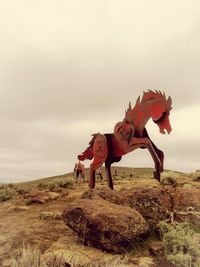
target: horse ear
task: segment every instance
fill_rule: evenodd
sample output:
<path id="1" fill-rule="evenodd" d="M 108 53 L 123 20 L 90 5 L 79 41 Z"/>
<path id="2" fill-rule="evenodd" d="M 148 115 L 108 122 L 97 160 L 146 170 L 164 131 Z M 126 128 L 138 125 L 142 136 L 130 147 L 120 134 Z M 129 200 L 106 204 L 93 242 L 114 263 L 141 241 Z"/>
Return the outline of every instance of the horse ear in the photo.
<path id="1" fill-rule="evenodd" d="M 171 108 L 172 104 L 172 100 L 170 96 L 169 96 L 167 100 L 168 107 Z"/>
<path id="2" fill-rule="evenodd" d="M 131 105 L 131 102 L 129 100 L 129 105 L 128 110 L 131 110 L 132 109 Z"/>

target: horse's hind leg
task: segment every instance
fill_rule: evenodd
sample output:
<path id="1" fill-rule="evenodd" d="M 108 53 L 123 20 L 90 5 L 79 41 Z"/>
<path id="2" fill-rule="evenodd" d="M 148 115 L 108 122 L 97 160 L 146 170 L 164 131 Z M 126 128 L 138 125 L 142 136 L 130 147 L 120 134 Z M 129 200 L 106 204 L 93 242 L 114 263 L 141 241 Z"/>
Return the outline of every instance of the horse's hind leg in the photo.
<path id="1" fill-rule="evenodd" d="M 107 179 L 108 185 L 111 189 L 114 189 L 113 184 L 111 170 L 111 164 L 106 163 L 105 166 Z"/>
<path id="2" fill-rule="evenodd" d="M 95 166 L 93 162 L 90 166 L 90 175 L 89 186 L 91 189 L 95 187 Z"/>
<path id="3" fill-rule="evenodd" d="M 98 134 L 95 139 L 93 146 L 93 151 L 94 159 L 90 166 L 90 177 L 89 186 L 91 189 L 95 187 L 95 170 L 100 167 L 102 166 L 102 165 L 105 161 L 107 157 L 108 152 L 107 141 L 105 136 L 101 134 Z"/>
<path id="4" fill-rule="evenodd" d="M 113 191 L 114 188 L 112 179 L 111 168 L 111 164 L 115 162 L 119 162 L 121 159 L 121 157 L 111 157 L 105 161 L 105 167 L 107 179 L 108 185 Z"/>

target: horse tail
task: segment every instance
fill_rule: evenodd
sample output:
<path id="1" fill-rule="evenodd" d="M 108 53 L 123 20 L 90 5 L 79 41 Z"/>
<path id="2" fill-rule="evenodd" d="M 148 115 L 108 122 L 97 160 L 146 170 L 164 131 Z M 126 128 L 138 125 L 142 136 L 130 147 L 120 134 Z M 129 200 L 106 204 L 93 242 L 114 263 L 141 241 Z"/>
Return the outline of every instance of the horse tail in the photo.
<path id="1" fill-rule="evenodd" d="M 92 160 L 93 158 L 93 145 L 97 135 L 99 134 L 94 134 L 91 136 L 93 136 L 90 142 L 89 141 L 89 145 L 84 152 L 81 153 L 83 154 L 78 155 L 78 159 L 82 161 L 86 159 Z"/>

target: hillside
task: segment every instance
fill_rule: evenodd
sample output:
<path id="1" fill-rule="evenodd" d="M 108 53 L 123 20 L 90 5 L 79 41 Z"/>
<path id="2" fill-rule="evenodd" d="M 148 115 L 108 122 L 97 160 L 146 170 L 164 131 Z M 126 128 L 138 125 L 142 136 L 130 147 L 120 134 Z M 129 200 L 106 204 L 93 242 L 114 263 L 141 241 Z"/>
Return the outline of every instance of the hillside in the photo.
<path id="1" fill-rule="evenodd" d="M 86 180 L 81 184 L 77 184 L 73 173 L 69 173 L 63 175 L 26 182 L 0 186 L 0 219 L 0 266 L 12 266 L 12 260 L 23 246 L 29 246 L 32 250 L 37 247 L 43 260 L 54 255 L 61 255 L 72 264 L 68 266 L 106 266 L 104 262 L 108 262 L 110 267 L 115 261 L 115 266 L 132 266 L 155 266 L 162 263 L 162 266 L 170 266 L 169 263 L 164 263 L 164 255 L 159 256 L 149 253 L 149 247 L 152 242 L 160 240 L 158 235 L 152 232 L 144 242 L 140 242 L 132 248 L 131 252 L 123 253 L 126 257 L 119 256 L 112 252 L 107 252 L 89 245 L 85 246 L 82 239 L 71 229 L 65 224 L 62 218 L 63 211 L 75 200 L 79 200 L 83 193 L 88 192 L 88 184 Z M 153 189 L 160 188 L 160 184 L 152 177 L 153 169 L 149 168 L 138 168 L 112 167 L 112 173 L 116 175 L 113 180 L 115 188 L 114 192 L 118 193 L 139 188 Z M 173 188 L 182 188 L 200 190 L 200 185 L 198 179 L 194 180 L 190 175 L 178 172 L 166 171 L 163 183 L 163 188 Z M 96 190 L 102 190 L 106 192 L 107 186 L 105 175 L 105 171 L 103 168 L 103 181 L 97 176 Z M 98 260 L 103 260 L 104 264 L 97 265 Z M 86 170 L 86 179 L 90 171 Z M 57 265 L 47 265 L 50 266 L 59 266 Z"/>

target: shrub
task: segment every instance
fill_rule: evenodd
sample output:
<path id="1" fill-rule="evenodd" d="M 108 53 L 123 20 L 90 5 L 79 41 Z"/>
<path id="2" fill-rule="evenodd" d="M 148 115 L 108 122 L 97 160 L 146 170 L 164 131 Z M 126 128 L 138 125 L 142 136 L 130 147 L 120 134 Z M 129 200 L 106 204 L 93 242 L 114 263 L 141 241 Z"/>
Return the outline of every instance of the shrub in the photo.
<path id="1" fill-rule="evenodd" d="M 42 181 L 44 182 L 40 181 L 37 185 L 37 187 L 41 189 L 46 188 L 47 188 L 47 182 Z"/>
<path id="2" fill-rule="evenodd" d="M 14 184 L 10 183 L 7 185 L 9 188 L 14 188 L 15 187 Z"/>
<path id="3" fill-rule="evenodd" d="M 52 191 L 59 187 L 63 188 L 67 188 L 73 185 L 74 182 L 73 179 L 72 179 L 68 177 L 64 178 L 59 178 L 53 179 L 50 181 L 40 181 L 37 186 L 38 188 L 45 189 L 50 189 L 48 190 Z"/>
<path id="4" fill-rule="evenodd" d="M 57 186 L 56 182 L 52 182 L 54 181 L 47 183 L 47 188 L 51 191 L 53 191 Z"/>
<path id="5" fill-rule="evenodd" d="M 65 188 L 66 188 L 73 185 L 74 181 L 70 178 L 63 178 L 59 180 L 58 179 L 58 183 L 60 187 Z"/>
<path id="6" fill-rule="evenodd" d="M 200 170 L 198 170 L 192 173 L 190 173 L 191 178 L 192 176 L 193 181 L 200 181 Z"/>
<path id="7" fill-rule="evenodd" d="M 11 187 L 11 188 L 7 185 L 3 185 L 2 187 L 1 185 L 0 192 L 0 201 L 5 201 L 12 198 L 15 193 L 16 195 L 16 193 L 15 189 Z"/>
<path id="8" fill-rule="evenodd" d="M 196 232 L 194 227 L 190 224 L 186 223 L 180 223 L 174 226 L 167 223 L 163 221 L 159 223 L 159 227 L 164 243 L 164 247 L 166 259 L 175 266 L 180 267 L 200 267 L 200 235 Z"/>
<path id="9" fill-rule="evenodd" d="M 169 185 L 169 184 L 175 187 L 176 187 L 177 183 L 177 179 L 178 179 L 180 175 L 177 173 L 170 171 L 169 172 L 165 172 L 161 173 L 161 183 L 164 185 Z"/>

